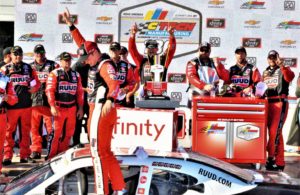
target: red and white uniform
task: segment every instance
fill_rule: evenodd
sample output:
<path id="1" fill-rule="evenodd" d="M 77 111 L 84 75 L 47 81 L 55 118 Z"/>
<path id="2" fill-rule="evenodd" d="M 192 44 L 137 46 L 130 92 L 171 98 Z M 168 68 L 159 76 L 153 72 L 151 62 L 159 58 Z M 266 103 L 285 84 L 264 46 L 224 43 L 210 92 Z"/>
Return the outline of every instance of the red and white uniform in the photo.
<path id="1" fill-rule="evenodd" d="M 12 159 L 13 155 L 13 151 L 14 143 L 13 134 L 16 129 L 18 122 L 20 121 L 19 125 L 20 141 L 20 158 L 24 159 L 29 157 L 31 153 L 30 146 L 30 139 L 31 117 L 31 107 L 32 103 L 31 94 L 29 90 L 31 81 L 37 83 L 32 88 L 32 92 L 39 90 L 40 84 L 36 71 L 32 69 L 30 65 L 23 62 L 18 64 L 9 63 L 1 67 L 1 71 L 6 75 L 10 77 L 10 80 L 13 85 L 19 101 L 15 104 L 11 106 L 9 104 L 7 107 L 7 114 L 8 122 L 6 136 L 6 140 L 4 148 L 4 159 Z"/>
<path id="2" fill-rule="evenodd" d="M 38 91 L 32 94 L 32 106 L 31 129 L 31 134 L 32 138 L 31 151 L 41 153 L 42 151 L 42 130 L 41 126 L 42 124 L 42 119 L 44 122 L 45 126 L 48 133 L 50 133 L 52 129 L 52 117 L 46 94 L 45 92 L 46 86 L 46 82 L 48 78 L 49 73 L 54 69 L 59 67 L 60 66 L 53 61 L 49 60 L 45 60 L 45 63 L 41 64 L 36 63 L 35 61 L 30 64 L 33 69 L 36 70 L 41 85 Z"/>
<path id="3" fill-rule="evenodd" d="M 75 130 L 76 118 L 76 105 L 83 106 L 83 91 L 81 83 L 81 79 L 80 74 L 72 70 L 65 72 L 63 68 L 59 68 L 52 71 L 49 75 L 46 86 L 46 93 L 48 100 L 50 106 L 56 106 L 59 115 L 54 117 L 53 132 L 51 132 L 49 140 L 48 158 L 52 158 L 59 153 L 64 151 L 68 149 L 71 137 L 73 136 Z"/>
<path id="4" fill-rule="evenodd" d="M 265 94 L 268 101 L 268 122 L 267 126 L 268 126 L 269 137 L 267 149 L 269 158 L 275 158 L 275 164 L 279 166 L 285 166 L 284 155 L 284 145 L 282 133 L 282 128 L 286 119 L 288 112 L 288 102 L 287 98 L 289 91 L 289 84 L 293 79 L 295 75 L 294 74 L 289 67 L 279 66 L 271 67 L 269 66 L 263 73 L 263 81 L 267 84 L 268 88 Z"/>
<path id="5" fill-rule="evenodd" d="M 7 115 L 6 104 L 12 105 L 16 104 L 18 101 L 14 88 L 11 82 L 7 82 L 6 87 L 5 89 L 0 88 L 0 96 L 2 96 L 5 94 L 6 94 L 8 99 L 7 100 L 5 104 L 5 102 L 2 101 L 0 104 L 0 128 L 1 126 L 0 133 L 0 152 L 3 151 L 5 138 L 6 133 L 7 119 Z M 0 155 L 0 172 L 1 174 L 3 155 L 3 153 L 1 152 Z M 6 77 L 0 71 L 0 80 L 4 77 Z M 6 79 L 8 78 L 3 78 Z"/>

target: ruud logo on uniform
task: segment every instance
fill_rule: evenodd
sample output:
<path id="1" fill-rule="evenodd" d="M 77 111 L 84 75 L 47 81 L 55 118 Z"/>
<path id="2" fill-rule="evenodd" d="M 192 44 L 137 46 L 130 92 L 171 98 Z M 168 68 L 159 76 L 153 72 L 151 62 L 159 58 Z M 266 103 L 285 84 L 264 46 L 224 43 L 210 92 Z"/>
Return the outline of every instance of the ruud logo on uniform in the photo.
<path id="1" fill-rule="evenodd" d="M 25 13 L 25 23 L 37 23 L 37 14 L 35 13 Z"/>
<path id="2" fill-rule="evenodd" d="M 288 66 L 292 68 L 297 68 L 297 58 L 282 58 L 283 62 L 285 66 Z"/>
<path id="3" fill-rule="evenodd" d="M 113 34 L 95 34 L 95 42 L 101 44 L 109 44 L 113 42 Z"/>
<path id="4" fill-rule="evenodd" d="M 209 41 L 212 47 L 220 47 L 221 45 L 221 38 L 219 37 L 211 37 L 210 36 Z"/>
<path id="5" fill-rule="evenodd" d="M 295 11 L 295 6 L 296 8 L 295 4 L 295 1 L 284 1 L 284 10 L 289 11 Z"/>
<path id="6" fill-rule="evenodd" d="M 22 3 L 25 4 L 41 4 L 42 0 L 22 0 Z"/>
<path id="7" fill-rule="evenodd" d="M 71 14 L 70 19 L 74 24 L 78 24 L 78 15 L 72 15 Z M 63 15 L 61 14 L 59 14 L 58 19 L 58 23 L 61 24 L 65 24 L 65 22 L 63 18 Z"/>
<path id="8" fill-rule="evenodd" d="M 207 28 L 225 28 L 225 18 L 207 18 Z"/>
<path id="9" fill-rule="evenodd" d="M 242 44 L 244 47 L 253 48 L 261 48 L 261 38 L 243 38 L 242 40 Z"/>
<path id="10" fill-rule="evenodd" d="M 62 33 L 62 43 L 73 43 L 73 38 L 70 33 Z"/>

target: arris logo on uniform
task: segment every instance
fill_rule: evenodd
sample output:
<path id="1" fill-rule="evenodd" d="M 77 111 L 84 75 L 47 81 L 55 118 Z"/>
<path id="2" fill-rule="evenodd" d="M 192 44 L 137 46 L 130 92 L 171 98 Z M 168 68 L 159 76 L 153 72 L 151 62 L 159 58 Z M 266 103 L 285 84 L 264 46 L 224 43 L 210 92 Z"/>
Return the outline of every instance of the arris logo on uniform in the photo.
<path id="1" fill-rule="evenodd" d="M 261 38 L 244 38 L 243 37 L 242 42 L 243 47 L 254 48 L 261 48 L 261 44 L 262 42 Z"/>
<path id="2" fill-rule="evenodd" d="M 70 20 L 71 20 L 73 24 L 78 24 L 78 15 L 72 15 L 70 16 Z M 64 15 L 60 14 L 58 16 L 58 23 L 61 24 L 65 24 L 65 22 L 63 18 L 63 16 Z"/>
<path id="3" fill-rule="evenodd" d="M 25 23 L 37 23 L 37 14 L 35 13 L 25 13 Z"/>
<path id="4" fill-rule="evenodd" d="M 284 10 L 287 11 L 295 11 L 295 9 L 296 5 L 294 4 L 296 4 L 295 1 L 284 1 Z"/>
<path id="5" fill-rule="evenodd" d="M 22 3 L 25 4 L 41 4 L 42 2 L 42 0 L 22 0 Z"/>
<path id="6" fill-rule="evenodd" d="M 264 1 L 246 1 L 248 2 L 244 2 L 241 6 L 240 9 L 267 9 L 264 7 L 265 3 Z"/>
<path id="7" fill-rule="evenodd" d="M 29 33 L 30 34 L 25 34 L 20 36 L 18 40 L 18 41 L 22 41 L 33 42 L 39 41 L 40 42 L 45 40 L 42 40 L 43 34 Z"/>
<path id="8" fill-rule="evenodd" d="M 225 21 L 225 18 L 207 18 L 207 28 L 225 28 L 225 23 L 226 25 Z"/>

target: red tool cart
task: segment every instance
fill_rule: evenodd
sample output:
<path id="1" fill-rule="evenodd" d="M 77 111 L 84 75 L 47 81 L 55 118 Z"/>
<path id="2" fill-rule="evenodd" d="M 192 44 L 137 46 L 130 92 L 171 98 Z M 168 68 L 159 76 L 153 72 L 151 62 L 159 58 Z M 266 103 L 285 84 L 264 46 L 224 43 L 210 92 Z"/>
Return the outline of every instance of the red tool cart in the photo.
<path id="1" fill-rule="evenodd" d="M 241 98 L 235 97 L 231 98 L 227 97 L 194 97 L 192 107 L 192 150 L 204 154 L 218 158 L 233 163 L 257 163 L 257 165 L 266 161 L 266 140 L 267 106 L 266 100 L 253 98 Z"/>

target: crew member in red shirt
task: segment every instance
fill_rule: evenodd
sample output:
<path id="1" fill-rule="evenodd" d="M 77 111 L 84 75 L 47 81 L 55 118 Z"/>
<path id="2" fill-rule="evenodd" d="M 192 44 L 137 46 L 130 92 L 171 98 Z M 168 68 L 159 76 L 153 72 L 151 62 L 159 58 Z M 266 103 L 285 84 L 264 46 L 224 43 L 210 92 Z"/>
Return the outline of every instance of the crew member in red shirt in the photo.
<path id="1" fill-rule="evenodd" d="M 3 151 L 5 138 L 6 133 L 7 119 L 7 115 L 6 104 L 13 105 L 17 103 L 18 102 L 18 98 L 16 95 L 14 88 L 12 84 L 9 80 L 9 77 L 8 77 L 4 75 L 0 72 L 0 128 L 1 126 L 0 135 L 0 151 Z M 1 175 L 2 166 L 3 154 L 4 153 L 0 152 L 0 173 Z"/>
<path id="2" fill-rule="evenodd" d="M 49 75 L 46 86 L 46 94 L 48 98 L 48 102 L 50 106 L 51 114 L 54 116 L 53 131 L 50 136 L 49 141 L 49 152 L 47 158 L 52 158 L 59 153 L 64 151 L 68 149 L 70 142 L 70 140 L 74 133 L 76 121 L 76 117 L 82 118 L 83 112 L 83 91 L 81 83 L 81 78 L 79 74 L 71 69 L 71 60 L 72 58 L 70 54 L 66 52 L 60 53 L 60 64 L 61 68 L 58 68 L 52 71 Z M 78 111 L 77 108 L 77 103 L 78 105 Z"/>
<path id="3" fill-rule="evenodd" d="M 13 151 L 14 143 L 13 134 L 17 127 L 18 121 L 20 121 L 19 125 L 20 141 L 20 163 L 27 163 L 30 158 L 31 151 L 30 148 L 30 139 L 31 117 L 31 109 L 32 103 L 31 94 L 36 92 L 40 88 L 40 83 L 36 72 L 30 65 L 23 62 L 23 49 L 19 46 L 14 46 L 11 50 L 11 55 L 12 59 L 11 63 L 4 65 L 1 69 L 4 74 L 10 77 L 10 81 L 12 82 L 18 98 L 18 103 L 14 105 L 7 105 L 7 114 L 8 122 L 6 136 L 6 140 L 4 148 L 4 156 L 3 165 L 7 165 L 11 164 L 11 160 L 13 156 Z"/>
<path id="4" fill-rule="evenodd" d="M 95 186 L 97 194 L 109 194 L 109 180 L 111 181 L 112 187 L 115 193 L 122 193 L 125 187 L 124 179 L 118 162 L 111 150 L 112 131 L 117 119 L 117 112 L 114 103 L 119 90 L 119 82 L 116 77 L 117 76 L 115 63 L 111 60 L 103 60 L 100 50 L 95 42 L 86 41 L 80 34 L 78 30 L 70 20 L 70 14 L 68 10 L 63 13 L 64 19 L 69 27 L 76 43 L 81 44 L 78 50 L 80 57 L 79 61 L 90 65 L 91 66 L 94 77 L 90 78 L 92 82 L 89 82 L 92 84 L 91 88 L 97 96 L 102 96 L 104 97 L 95 103 L 100 107 L 100 115 L 96 119 L 98 123 L 98 129 L 89 129 L 91 149 L 93 159 L 96 185 Z M 93 115 L 96 116 L 99 114 L 97 109 L 97 113 L 93 111 Z M 99 179 L 103 177 L 103 185 L 102 183 L 102 179 Z M 98 170 L 102 170 L 100 174 Z"/>
<path id="5" fill-rule="evenodd" d="M 268 124 L 267 122 L 269 137 L 267 148 L 268 154 L 268 159 L 266 165 L 266 169 L 269 170 L 283 171 L 285 165 L 284 156 L 284 145 L 282 133 L 282 129 L 288 113 L 288 101 L 289 85 L 295 77 L 294 72 L 288 67 L 283 65 L 283 61 L 279 56 L 278 52 L 274 50 L 270 50 L 267 60 L 269 65 L 263 73 L 263 82 L 265 82 L 268 87 L 265 93 L 266 98 L 268 101 Z"/>
<path id="6" fill-rule="evenodd" d="M 152 75 L 150 71 L 151 67 L 151 66 L 155 64 L 155 57 L 158 53 L 158 42 L 155 40 L 147 40 L 145 44 L 146 48 L 145 53 L 146 51 L 146 55 L 141 55 L 138 51 L 136 45 L 136 33 L 138 32 L 138 28 L 136 24 L 134 24 L 131 29 L 131 32 L 129 40 L 128 47 L 129 52 L 133 59 L 136 65 L 140 72 L 141 82 L 141 84 L 143 84 L 147 81 L 152 81 Z M 164 81 L 166 80 L 166 76 L 167 70 L 174 56 L 176 49 L 176 40 L 174 34 L 174 28 L 170 27 L 168 29 L 169 35 L 169 43 L 168 47 L 165 51 L 160 57 L 160 63 L 165 67 L 164 72 L 162 80 Z"/>
<path id="7" fill-rule="evenodd" d="M 237 48 L 236 48 L 235 52 L 236 60 L 236 65 L 233 65 L 230 69 L 230 80 L 231 86 L 235 88 L 236 96 L 250 96 L 253 94 L 255 85 L 257 83 L 261 80 L 261 76 L 258 69 L 253 65 L 248 63 L 246 59 L 247 53 L 245 48 L 241 46 Z"/>
<path id="8" fill-rule="evenodd" d="M 47 97 L 45 93 L 46 83 L 49 74 L 53 69 L 60 67 L 55 62 L 47 59 L 45 55 L 46 53 L 44 46 L 39 44 L 34 47 L 34 53 L 35 61 L 30 64 L 32 68 L 37 72 L 39 81 L 40 81 L 41 85 L 38 91 L 32 94 L 32 109 L 31 128 L 31 132 L 32 140 L 31 149 L 32 155 L 30 156 L 34 159 L 40 159 L 42 150 L 42 140 L 43 130 L 42 125 L 43 125 L 42 121 L 43 119 L 48 135 L 52 129 L 52 116 L 50 111 L 50 107 L 48 103 Z"/>

